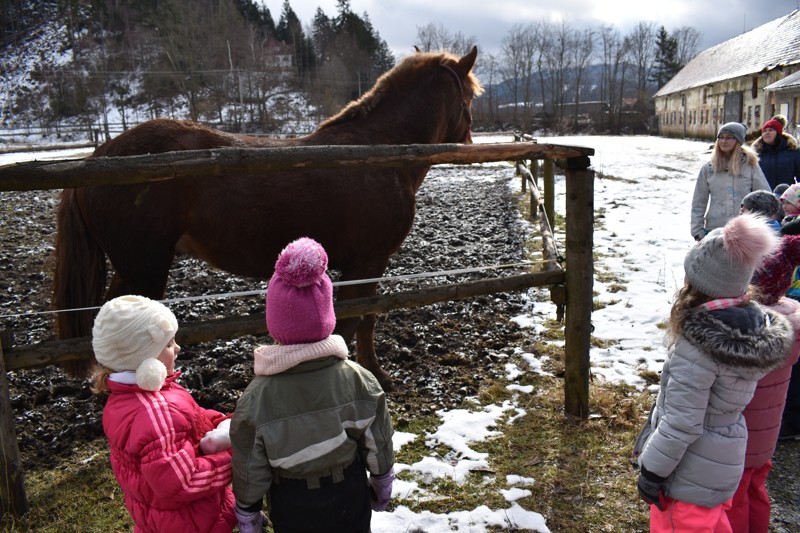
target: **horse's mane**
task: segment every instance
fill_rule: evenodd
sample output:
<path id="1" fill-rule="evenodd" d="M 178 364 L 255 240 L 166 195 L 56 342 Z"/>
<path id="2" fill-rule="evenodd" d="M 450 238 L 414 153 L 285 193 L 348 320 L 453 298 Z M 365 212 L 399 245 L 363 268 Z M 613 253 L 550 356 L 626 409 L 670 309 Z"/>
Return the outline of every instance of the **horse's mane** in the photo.
<path id="1" fill-rule="evenodd" d="M 333 125 L 368 116 L 371 111 L 376 108 L 384 96 L 393 90 L 399 90 L 402 84 L 417 78 L 419 74 L 429 69 L 431 65 L 446 65 L 452 67 L 460 60 L 456 55 L 446 52 L 433 53 L 425 52 L 419 52 L 405 58 L 397 66 L 381 75 L 371 89 L 357 99 L 350 102 L 339 112 L 321 123 L 319 130 Z M 470 71 L 464 84 L 464 91 L 477 96 L 483 92 L 483 87 L 475 75 Z"/>

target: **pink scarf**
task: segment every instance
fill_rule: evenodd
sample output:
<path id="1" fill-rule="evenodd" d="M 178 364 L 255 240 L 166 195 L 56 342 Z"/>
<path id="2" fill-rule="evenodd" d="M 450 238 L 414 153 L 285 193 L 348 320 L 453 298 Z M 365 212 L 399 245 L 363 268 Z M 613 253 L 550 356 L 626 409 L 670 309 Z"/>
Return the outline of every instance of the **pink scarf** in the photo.
<path id="1" fill-rule="evenodd" d="M 304 362 L 329 356 L 334 356 L 343 360 L 348 358 L 348 348 L 342 337 L 338 335 L 332 335 L 320 341 L 312 343 L 285 345 L 264 345 L 257 347 L 254 351 L 254 372 L 256 376 L 276 375 Z"/>
<path id="2" fill-rule="evenodd" d="M 695 309 L 712 311 L 737 306 L 742 303 L 748 303 L 750 299 L 749 295 L 746 293 L 738 297 L 732 298 L 719 298 L 696 306 Z"/>

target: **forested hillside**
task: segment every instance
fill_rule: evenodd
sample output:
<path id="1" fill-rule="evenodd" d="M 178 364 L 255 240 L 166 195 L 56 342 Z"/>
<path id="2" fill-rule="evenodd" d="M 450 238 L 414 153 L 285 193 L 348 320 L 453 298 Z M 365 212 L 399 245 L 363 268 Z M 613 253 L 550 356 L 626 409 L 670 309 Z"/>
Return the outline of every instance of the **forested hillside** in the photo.
<path id="1" fill-rule="evenodd" d="M 72 129 L 105 139 L 136 123 L 156 117 L 188 118 L 234 132 L 267 133 L 304 133 L 370 88 L 379 76 L 394 65 L 396 59 L 366 14 L 355 14 L 348 0 L 338 0 L 336 14 L 328 14 L 318 7 L 312 21 L 300 21 L 288 0 L 284 0 L 279 15 L 255 0 L 0 0 L 0 69 L 0 128 L 28 128 L 67 137 Z M 653 116 L 651 95 L 695 55 L 701 33 L 687 26 L 670 31 L 642 21 L 625 34 L 613 26 L 578 29 L 566 21 L 535 20 L 518 23 L 507 29 L 500 50 L 486 50 L 474 37 L 435 23 L 417 26 L 414 45 L 423 51 L 447 50 L 462 55 L 477 43 L 479 50 L 476 71 L 487 91 L 473 103 L 474 128 L 600 132 L 645 132 Z"/>
<path id="2" fill-rule="evenodd" d="M 337 14 L 331 18 L 318 9 L 308 34 L 287 0 L 276 20 L 268 9 L 251 0 L 56 0 L 3 0 L 1 18 L 4 80 L 0 113 L 2 126 L 65 124 L 116 126 L 160 116 L 172 116 L 213 123 L 232 130 L 273 131 L 299 111 L 306 115 L 309 106 L 297 96 L 310 94 L 310 103 L 322 116 L 337 109 L 372 85 L 379 75 L 394 65 L 393 55 L 366 18 L 351 12 L 348 0 L 339 1 Z"/>

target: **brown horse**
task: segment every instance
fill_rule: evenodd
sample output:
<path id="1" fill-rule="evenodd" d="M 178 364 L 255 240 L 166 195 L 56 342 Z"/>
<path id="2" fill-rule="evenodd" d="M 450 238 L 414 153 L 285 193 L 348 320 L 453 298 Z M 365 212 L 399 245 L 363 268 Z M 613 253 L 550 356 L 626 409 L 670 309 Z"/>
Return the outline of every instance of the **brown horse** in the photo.
<path id="1" fill-rule="evenodd" d="M 219 178 L 183 178 L 154 183 L 65 189 L 59 202 L 54 285 L 54 307 L 64 309 L 99 306 L 105 299 L 132 292 L 156 299 L 164 298 L 169 270 L 176 253 L 186 253 L 237 275 L 268 279 L 281 248 L 298 237 L 309 236 L 320 242 L 328 252 L 330 268 L 340 270 L 342 281 L 380 277 L 412 227 L 415 213 L 415 196 L 430 166 L 409 168 L 307 169 Z M 416 53 L 382 76 L 370 90 L 305 137 L 280 142 L 291 146 L 470 142 L 471 99 L 483 90 L 472 70 L 478 50 L 474 48 L 462 58 L 446 53 Z M 229 146 L 250 147 L 274 145 L 276 141 L 223 133 L 192 122 L 158 119 L 139 125 L 97 148 L 92 157 L 133 155 Z M 378 365 L 373 342 L 375 315 L 340 321 L 336 329 L 349 343 L 356 334 L 356 361 L 374 373 L 386 390 L 391 389 L 391 379 Z M 90 335 L 92 311 L 58 313 L 57 325 L 61 339 Z M 375 295 L 376 283 L 340 286 L 337 296 L 339 300 Z M 113 278 L 106 292 L 106 255 L 113 267 Z M 76 373 L 86 373 L 91 363 L 85 362 L 70 369 Z"/>

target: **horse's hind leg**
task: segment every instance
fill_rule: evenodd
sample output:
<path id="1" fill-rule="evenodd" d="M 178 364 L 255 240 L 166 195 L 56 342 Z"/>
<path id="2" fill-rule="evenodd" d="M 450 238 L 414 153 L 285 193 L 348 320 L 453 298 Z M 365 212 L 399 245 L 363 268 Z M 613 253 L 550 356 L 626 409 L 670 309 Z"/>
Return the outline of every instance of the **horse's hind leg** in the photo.
<path id="1" fill-rule="evenodd" d="M 165 250 L 158 258 L 150 257 L 140 264 L 126 263 L 119 268 L 115 268 L 107 294 L 106 300 L 127 294 L 136 294 L 156 300 L 164 299 L 169 271 L 173 257 L 173 252 Z"/>

